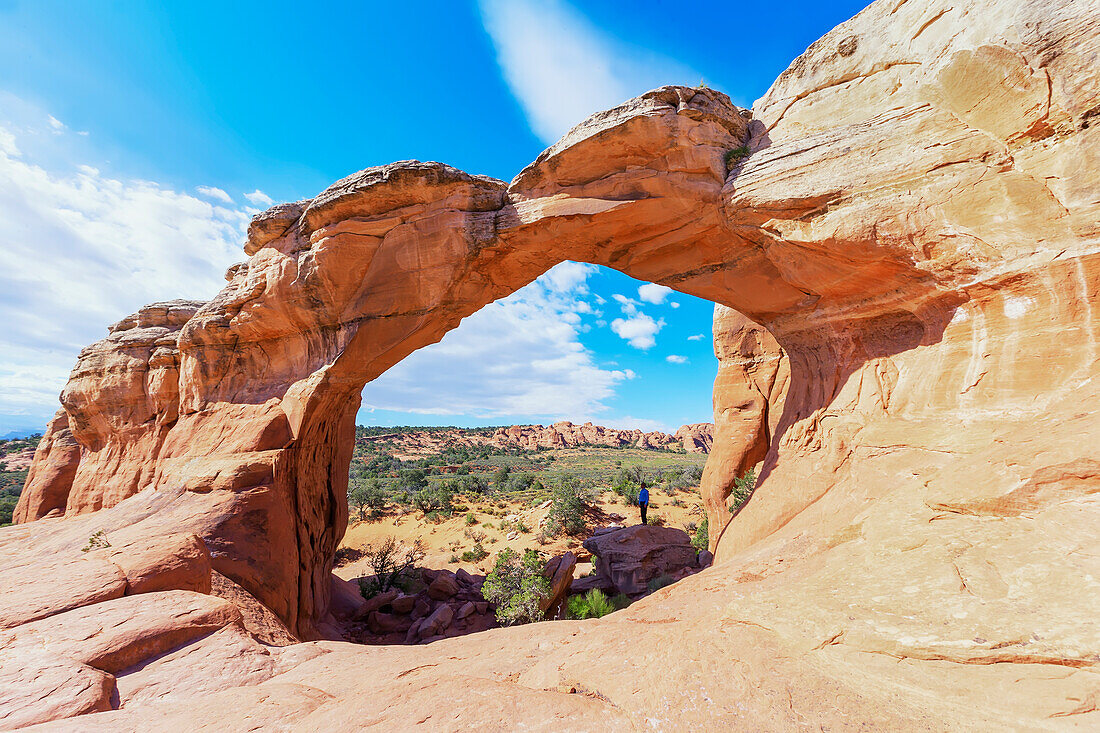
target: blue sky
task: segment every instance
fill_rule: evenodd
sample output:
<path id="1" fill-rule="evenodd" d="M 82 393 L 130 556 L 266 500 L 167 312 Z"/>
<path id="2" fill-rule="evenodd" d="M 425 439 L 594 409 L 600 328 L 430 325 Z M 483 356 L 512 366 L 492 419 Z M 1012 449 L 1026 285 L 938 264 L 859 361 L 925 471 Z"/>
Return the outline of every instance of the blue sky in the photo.
<path id="1" fill-rule="evenodd" d="M 309 197 L 353 170 L 402 159 L 436 160 L 508 180 L 570 126 L 594 112 L 662 84 L 706 82 L 748 107 L 807 45 L 861 8 L 863 2 L 775 2 L 761 6 L 727 3 L 470 1 L 407 3 L 325 3 L 319 10 L 300 3 L 111 3 L 0 0 L 0 243 L 0 412 L 0 433 L 43 426 L 81 346 L 103 336 L 106 325 L 154 299 L 214 296 L 226 266 L 242 259 L 241 236 L 251 214 L 272 202 Z M 608 425 L 665 428 L 710 419 L 710 387 L 716 367 L 709 340 L 711 304 L 687 296 L 668 294 L 606 269 L 567 264 L 511 297 L 475 315 L 442 341 L 367 387 L 360 423 L 481 424 L 591 419 Z M 482 349 L 491 347 L 498 357 L 488 366 Z"/>

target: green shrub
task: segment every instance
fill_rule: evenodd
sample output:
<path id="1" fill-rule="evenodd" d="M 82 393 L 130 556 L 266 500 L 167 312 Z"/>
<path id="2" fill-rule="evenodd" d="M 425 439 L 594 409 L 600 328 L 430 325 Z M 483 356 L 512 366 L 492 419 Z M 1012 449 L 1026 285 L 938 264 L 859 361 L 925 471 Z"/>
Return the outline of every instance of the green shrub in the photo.
<path id="1" fill-rule="evenodd" d="M 477 524 L 477 520 L 474 513 L 471 511 L 466 514 L 465 521 L 466 526 L 472 526 Z"/>
<path id="2" fill-rule="evenodd" d="M 728 508 L 731 513 L 736 513 L 749 499 L 755 487 L 756 477 L 753 469 L 751 467 L 743 476 L 734 480 L 734 485 L 730 497 L 732 501 Z"/>
<path id="3" fill-rule="evenodd" d="M 605 593 L 598 589 L 593 589 L 582 595 L 576 595 L 568 597 L 566 609 L 570 618 L 581 620 L 589 618 L 599 618 L 618 610 Z"/>
<path id="4" fill-rule="evenodd" d="M 628 506 L 638 506 L 638 496 L 645 477 L 645 473 L 641 466 L 636 465 L 620 469 L 613 483 L 611 490 L 622 498 L 624 504 Z"/>
<path id="5" fill-rule="evenodd" d="M 461 561 L 474 563 L 479 562 L 490 554 L 485 550 L 480 542 L 476 542 L 471 550 L 463 552 L 461 559 Z"/>
<path id="6" fill-rule="evenodd" d="M 413 501 L 414 506 L 426 515 L 435 512 L 449 515 L 453 509 L 453 493 L 451 485 L 442 483 L 434 486 L 427 486 L 418 490 L 415 495 Z"/>
<path id="7" fill-rule="evenodd" d="M 725 160 L 727 167 L 732 167 L 751 154 L 747 145 L 742 145 L 727 152 L 725 156 Z"/>
<path id="8" fill-rule="evenodd" d="M 630 598 L 624 593 L 619 593 L 610 600 L 616 610 L 621 610 L 629 606 L 632 602 Z"/>
<path id="9" fill-rule="evenodd" d="M 496 606 L 495 616 L 502 625 L 509 625 L 533 622 L 544 618 L 539 602 L 550 593 L 550 583 L 542 574 L 542 561 L 536 551 L 528 549 L 522 557 L 509 547 L 498 554 L 493 569 L 488 575 L 482 588 L 482 595 Z"/>
<path id="10" fill-rule="evenodd" d="M 708 549 L 709 543 L 709 538 L 708 519 L 704 518 L 701 524 L 695 530 L 691 540 L 693 547 L 700 552 Z"/>
<path id="11" fill-rule="evenodd" d="M 112 546 L 103 530 L 98 530 L 90 536 L 86 545 L 82 548 L 81 552 L 88 552 L 95 549 L 107 548 Z"/>

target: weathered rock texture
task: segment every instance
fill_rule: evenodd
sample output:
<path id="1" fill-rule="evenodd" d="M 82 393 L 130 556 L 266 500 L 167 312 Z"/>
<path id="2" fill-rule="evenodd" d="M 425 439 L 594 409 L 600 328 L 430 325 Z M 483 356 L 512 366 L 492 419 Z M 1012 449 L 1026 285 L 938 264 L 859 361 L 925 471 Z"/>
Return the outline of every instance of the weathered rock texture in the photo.
<path id="1" fill-rule="evenodd" d="M 685 531 L 670 527 L 638 525 L 630 527 L 599 531 L 583 542 L 584 548 L 597 558 L 595 587 L 608 588 L 613 593 L 622 593 L 634 597 L 647 593 L 650 581 L 666 576 L 677 579 L 687 574 L 682 572 L 697 567 L 696 551 Z"/>
<path id="2" fill-rule="evenodd" d="M 587 119 L 507 184 L 434 163 L 402 162 L 354 174 L 311 200 L 276 207 L 253 222 L 246 263 L 229 270 L 227 288 L 189 317 L 190 305 L 161 304 L 115 327 L 110 337 L 85 351 L 61 399 L 65 412 L 38 450 L 19 518 L 66 514 L 0 531 L 0 547 L 12 556 L 59 559 L 95 527 L 117 535 L 194 534 L 207 546 L 214 570 L 242 587 L 305 639 L 327 628 L 332 554 L 347 522 L 344 494 L 359 389 L 394 363 L 564 259 L 598 263 L 714 301 L 749 318 L 771 335 L 718 311 L 717 445 L 705 485 L 717 565 L 604 620 L 500 630 L 417 648 L 362 649 L 326 642 L 284 647 L 268 681 L 235 676 L 214 693 L 180 673 L 177 694 L 151 678 L 162 696 L 86 719 L 90 728 L 284 726 L 304 729 L 512 727 L 521 708 L 530 728 L 1033 729 L 1100 726 L 1100 582 L 1100 475 L 1091 455 L 1100 441 L 1096 306 L 1100 275 L 1100 14 L 1095 0 L 880 0 L 808 48 L 755 106 L 753 120 L 713 90 L 665 87 Z M 48 642 L 45 618 L 12 628 L 11 642 L 29 650 L 15 680 L 42 680 L 72 704 L 42 707 L 50 717 L 102 709 L 119 659 L 133 660 L 142 636 L 94 638 L 87 651 L 69 634 Z M 220 606 L 192 603 L 193 590 L 144 593 L 149 630 L 178 631 L 153 611 L 187 614 L 202 629 L 241 624 Z M 731 478 L 762 455 L 760 482 L 735 518 L 721 510 Z M 726 169 L 725 152 L 746 142 L 752 153 Z M 59 614 L 134 601 L 125 596 Z"/>

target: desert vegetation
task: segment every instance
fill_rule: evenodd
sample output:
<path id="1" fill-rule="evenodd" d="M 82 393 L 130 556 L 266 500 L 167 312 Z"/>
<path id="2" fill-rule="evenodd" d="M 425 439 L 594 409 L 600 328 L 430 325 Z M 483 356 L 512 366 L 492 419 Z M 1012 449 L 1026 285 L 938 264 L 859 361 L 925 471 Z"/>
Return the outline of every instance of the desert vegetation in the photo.
<path id="1" fill-rule="evenodd" d="M 17 503 L 28 474 L 25 457 L 33 453 L 41 439 L 41 434 L 35 434 L 27 438 L 10 439 L 0 440 L 0 526 L 10 524 Z"/>

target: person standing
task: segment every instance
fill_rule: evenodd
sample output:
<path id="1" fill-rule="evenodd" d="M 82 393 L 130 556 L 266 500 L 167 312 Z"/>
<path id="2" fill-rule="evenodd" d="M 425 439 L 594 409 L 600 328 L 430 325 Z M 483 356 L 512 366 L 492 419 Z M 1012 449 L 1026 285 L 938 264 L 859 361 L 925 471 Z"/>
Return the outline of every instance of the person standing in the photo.
<path id="1" fill-rule="evenodd" d="M 640 489 L 638 495 L 638 501 L 641 517 L 641 525 L 647 525 L 647 511 L 649 500 L 649 493 L 647 488 L 645 486 L 643 479 L 640 484 Z"/>

